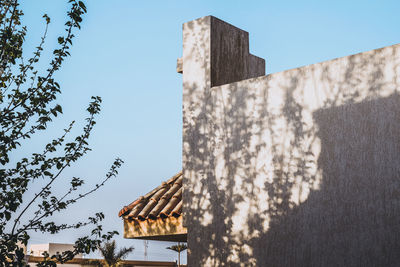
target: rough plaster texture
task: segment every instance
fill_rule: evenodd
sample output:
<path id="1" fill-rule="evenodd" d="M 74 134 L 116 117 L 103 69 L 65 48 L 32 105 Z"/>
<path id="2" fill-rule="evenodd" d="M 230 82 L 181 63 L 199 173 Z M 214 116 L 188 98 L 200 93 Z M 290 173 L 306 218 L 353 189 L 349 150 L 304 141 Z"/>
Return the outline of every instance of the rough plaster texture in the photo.
<path id="1" fill-rule="evenodd" d="M 210 56 L 211 86 L 217 86 L 259 76 L 265 75 L 265 60 L 250 54 L 249 51 L 249 36 L 248 32 L 244 31 L 229 24 L 214 17 L 210 16 L 206 17 L 210 23 L 210 39 L 211 51 Z"/>
<path id="2" fill-rule="evenodd" d="M 308 66 L 219 86 L 211 87 L 210 75 L 213 71 L 209 53 L 220 53 L 210 49 L 210 18 L 206 17 L 184 25 L 183 54 L 183 140 L 184 207 L 188 237 L 188 266 L 399 266 L 400 258 L 400 44 Z M 231 66 L 218 66 L 225 69 Z"/>

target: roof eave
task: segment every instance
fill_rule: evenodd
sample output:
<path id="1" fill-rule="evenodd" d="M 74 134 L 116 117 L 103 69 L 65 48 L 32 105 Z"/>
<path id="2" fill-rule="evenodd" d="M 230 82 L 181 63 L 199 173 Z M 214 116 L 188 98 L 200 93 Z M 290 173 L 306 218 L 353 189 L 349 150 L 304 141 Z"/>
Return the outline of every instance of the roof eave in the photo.
<path id="1" fill-rule="evenodd" d="M 183 226 L 183 219 L 182 215 L 177 218 L 171 216 L 165 219 L 161 218 L 157 218 L 156 220 L 151 220 L 149 219 L 142 221 L 134 219 L 124 219 L 124 238 L 141 239 L 155 240 L 164 241 L 173 241 L 186 242 L 187 238 L 187 228 Z"/>

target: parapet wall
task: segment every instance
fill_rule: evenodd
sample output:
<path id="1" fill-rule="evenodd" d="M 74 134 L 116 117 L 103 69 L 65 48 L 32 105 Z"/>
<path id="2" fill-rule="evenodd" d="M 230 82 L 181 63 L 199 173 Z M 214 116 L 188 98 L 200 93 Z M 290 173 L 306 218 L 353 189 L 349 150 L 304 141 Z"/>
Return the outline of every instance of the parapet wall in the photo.
<path id="1" fill-rule="evenodd" d="M 400 44 L 300 68 L 212 87 L 209 73 L 217 72 L 208 58 L 213 58 L 214 51 L 208 46 L 213 29 L 204 17 L 191 23 L 193 27 L 184 26 L 183 89 L 183 150 L 184 208 L 188 237 L 188 266 L 397 266 L 400 259 Z M 196 42 L 189 41 L 196 35 Z M 185 75 L 198 72 L 197 76 Z"/>

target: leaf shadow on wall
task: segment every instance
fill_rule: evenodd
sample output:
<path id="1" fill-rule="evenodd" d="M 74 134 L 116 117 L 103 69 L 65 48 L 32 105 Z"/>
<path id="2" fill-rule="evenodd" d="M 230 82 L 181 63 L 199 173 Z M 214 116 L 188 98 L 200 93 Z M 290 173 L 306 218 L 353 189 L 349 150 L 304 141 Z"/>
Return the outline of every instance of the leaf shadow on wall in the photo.
<path id="1" fill-rule="evenodd" d="M 319 110 L 313 114 L 319 129 L 318 135 L 321 141 L 321 153 L 317 163 L 322 170 L 323 180 L 319 190 L 312 191 L 305 202 L 287 211 L 284 216 L 275 217 L 271 222 L 269 231 L 250 241 L 258 266 L 397 266 L 400 261 L 400 222 L 400 96 L 396 94 L 385 98 Z"/>
<path id="2" fill-rule="evenodd" d="M 284 106 L 276 114 L 263 104 L 269 102 L 269 90 L 264 90 L 262 95 L 254 90 L 253 85 L 258 79 L 230 85 L 229 103 L 224 103 L 222 108 L 217 106 L 215 92 L 202 92 L 197 100 L 202 101 L 199 114 L 194 114 L 195 123 L 187 127 L 189 123 L 184 121 L 186 144 L 184 139 L 184 158 L 188 159 L 184 166 L 184 173 L 193 173 L 196 179 L 186 181 L 184 196 L 186 200 L 185 213 L 188 230 L 188 266 L 397 266 L 400 261 L 400 139 L 400 96 L 395 93 L 385 97 L 379 95 L 386 86 L 382 66 L 385 56 L 378 50 L 359 60 L 356 56 L 349 57 L 342 79 L 338 81 L 335 71 L 326 64 L 323 71 L 315 79 L 325 86 L 315 90 L 339 91 L 331 94 L 320 109 L 311 114 L 314 122 L 310 128 L 305 124 L 304 107 L 294 94 L 295 89 L 302 86 L 302 77 L 308 75 L 303 68 L 286 72 L 285 80 L 290 81 L 288 87 L 276 88 L 285 92 Z M 296 185 L 292 177 L 298 177 L 311 188 L 317 181 L 315 174 L 307 167 L 310 161 L 315 162 L 322 176 L 318 189 L 311 190 L 306 200 L 299 204 L 293 201 L 293 191 Z M 271 151 L 273 174 L 262 187 L 254 181 L 259 173 L 257 167 L 263 159 L 257 156 L 264 150 Z M 222 159 L 228 169 L 223 175 L 216 176 L 217 162 L 215 148 L 220 146 L 219 141 L 224 144 Z M 246 231 L 237 231 L 233 217 L 243 212 Z M 306 145 L 314 140 L 319 139 L 321 150 L 317 159 L 313 158 L 311 148 Z M 287 126 L 285 131 L 277 131 L 276 125 L 278 120 L 284 120 Z M 282 152 L 282 137 L 290 142 L 290 147 Z M 199 94 L 195 84 L 185 94 Z M 360 80 L 367 80 L 368 88 L 359 88 Z M 263 140 L 265 131 L 271 133 L 270 140 Z M 262 140 L 254 148 L 251 141 L 255 139 Z M 269 76 L 263 78 L 269 87 Z M 308 72 L 314 71 L 310 65 Z M 223 110 L 223 119 L 219 110 Z M 267 199 L 262 199 L 267 194 Z"/>

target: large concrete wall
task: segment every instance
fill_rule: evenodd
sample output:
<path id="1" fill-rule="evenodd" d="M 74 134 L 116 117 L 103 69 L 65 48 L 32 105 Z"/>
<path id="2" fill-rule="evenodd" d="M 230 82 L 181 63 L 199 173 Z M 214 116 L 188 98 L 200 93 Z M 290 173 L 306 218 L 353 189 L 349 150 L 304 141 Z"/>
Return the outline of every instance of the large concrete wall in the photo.
<path id="1" fill-rule="evenodd" d="M 183 146 L 184 208 L 188 237 L 188 266 L 399 266 L 400 260 L 400 45 L 393 46 L 269 75 L 211 87 L 210 70 L 216 66 L 209 60 L 211 53 L 220 53 L 209 48 L 213 29 L 208 22 L 209 16 L 184 25 L 183 76 Z M 220 66 L 224 72 L 229 72 L 230 65 Z"/>

